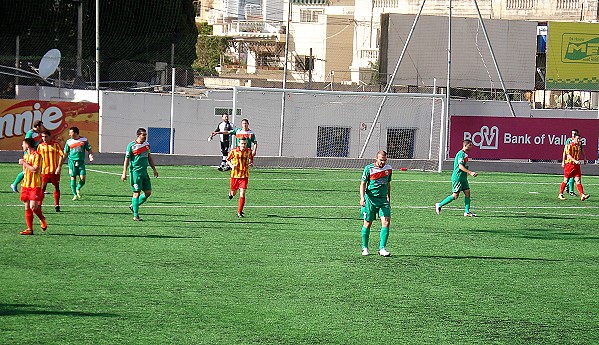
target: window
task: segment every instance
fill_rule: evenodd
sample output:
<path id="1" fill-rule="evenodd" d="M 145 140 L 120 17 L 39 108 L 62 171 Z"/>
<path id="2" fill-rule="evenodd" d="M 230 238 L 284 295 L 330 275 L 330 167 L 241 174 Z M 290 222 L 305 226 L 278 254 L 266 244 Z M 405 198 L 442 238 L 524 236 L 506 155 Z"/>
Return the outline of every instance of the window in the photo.
<path id="1" fill-rule="evenodd" d="M 414 159 L 414 146 L 415 128 L 387 128 L 387 150 L 388 158 L 397 159 Z"/>
<path id="2" fill-rule="evenodd" d="M 318 17 L 320 14 L 324 14 L 324 11 L 321 9 L 300 9 L 300 22 L 307 23 L 317 23 L 318 21 Z"/>
<path id="3" fill-rule="evenodd" d="M 318 126 L 317 143 L 317 157 L 349 157 L 349 151 L 350 127 L 328 127 Z"/>

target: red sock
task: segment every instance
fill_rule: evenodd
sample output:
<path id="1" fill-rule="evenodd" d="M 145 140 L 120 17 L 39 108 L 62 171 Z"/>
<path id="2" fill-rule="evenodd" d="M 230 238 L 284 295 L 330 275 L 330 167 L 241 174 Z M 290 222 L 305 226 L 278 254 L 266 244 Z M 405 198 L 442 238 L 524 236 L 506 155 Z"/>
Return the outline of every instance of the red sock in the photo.
<path id="1" fill-rule="evenodd" d="M 25 212 L 25 217 L 27 228 L 27 229 L 32 230 L 33 228 L 33 211 L 30 209 L 26 209 Z"/>
<path id="2" fill-rule="evenodd" d="M 240 196 L 239 201 L 238 213 L 242 212 L 244 207 L 245 201 L 245 197 L 241 197 Z"/>
<path id="3" fill-rule="evenodd" d="M 580 194 L 580 195 L 584 194 L 582 184 L 580 183 L 578 184 L 576 184 L 576 186 Z"/>
<path id="4" fill-rule="evenodd" d="M 45 229 L 47 226 L 46 220 L 42 212 L 42 208 L 40 207 L 37 208 L 33 210 L 33 211 L 38 218 L 40 219 L 41 227 Z"/>
<path id="5" fill-rule="evenodd" d="M 560 193 L 558 194 L 563 194 L 564 191 L 566 186 L 566 182 L 562 182 L 560 188 Z"/>
<path id="6" fill-rule="evenodd" d="M 54 204 L 55 206 L 59 205 L 60 193 L 60 191 L 59 190 L 55 190 L 53 194 L 54 198 Z"/>

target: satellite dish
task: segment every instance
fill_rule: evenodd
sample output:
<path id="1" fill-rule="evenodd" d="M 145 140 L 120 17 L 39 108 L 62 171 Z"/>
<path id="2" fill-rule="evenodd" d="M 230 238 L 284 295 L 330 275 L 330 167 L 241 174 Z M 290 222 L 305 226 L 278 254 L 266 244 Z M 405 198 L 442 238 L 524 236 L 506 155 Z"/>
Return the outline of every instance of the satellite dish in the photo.
<path id="1" fill-rule="evenodd" d="M 61 52 L 57 49 L 52 49 L 45 53 L 40 62 L 38 73 L 41 77 L 45 79 L 52 75 L 55 72 L 59 65 L 61 57 Z"/>

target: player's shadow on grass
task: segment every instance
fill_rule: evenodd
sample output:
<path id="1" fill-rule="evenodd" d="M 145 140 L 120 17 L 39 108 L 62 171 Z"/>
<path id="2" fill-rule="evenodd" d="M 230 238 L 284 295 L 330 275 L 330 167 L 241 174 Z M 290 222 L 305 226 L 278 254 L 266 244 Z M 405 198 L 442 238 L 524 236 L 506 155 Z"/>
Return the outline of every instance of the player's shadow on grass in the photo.
<path id="1" fill-rule="evenodd" d="M 492 260 L 525 261 L 531 261 L 554 262 L 561 262 L 565 260 L 557 259 L 536 258 L 518 257 L 504 257 L 484 256 L 462 255 L 401 255 L 401 257 L 429 258 L 430 259 L 443 259 L 466 260 Z"/>
<path id="2" fill-rule="evenodd" d="M 544 219 L 551 220 L 549 219 L 562 220 L 569 219 L 573 220 L 577 218 L 578 217 L 570 216 L 563 216 L 545 215 L 541 215 L 530 213 L 525 214 L 517 213 L 509 214 L 505 213 L 507 214 L 492 214 L 484 215 L 485 218 L 507 218 L 511 219 L 518 218 L 526 218 L 528 219 L 533 218 L 540 219 Z"/>
<path id="3" fill-rule="evenodd" d="M 61 234 L 47 234 L 46 236 L 84 237 L 109 238 L 141 238 L 164 239 L 198 239 L 203 238 L 200 236 L 178 236 L 168 235 L 146 234 L 89 234 L 77 233 L 79 234 L 71 233 L 63 233 Z"/>
<path id="4" fill-rule="evenodd" d="M 343 193 L 356 193 L 355 189 L 350 191 L 351 190 L 329 189 L 321 189 L 317 188 L 311 189 L 300 186 L 296 188 L 288 187 L 289 186 L 285 187 L 285 191 L 308 192 L 320 192 Z M 280 188 L 270 188 L 256 187 L 252 187 L 253 190 L 268 191 L 274 191 L 278 193 L 282 192 Z"/>
<path id="5" fill-rule="evenodd" d="M 331 217 L 318 215 L 308 216 L 300 216 L 296 215 L 290 216 L 275 215 L 271 214 L 267 214 L 266 216 L 272 218 L 294 219 L 307 219 L 328 220 L 355 220 L 358 218 L 354 217 Z"/>
<path id="6" fill-rule="evenodd" d="M 31 315 L 52 315 L 63 316 L 86 317 L 118 317 L 118 314 L 108 313 L 87 312 L 77 311 L 67 311 L 48 308 L 50 307 L 43 306 L 24 304 L 10 304 L 0 303 L 0 316 L 8 316 Z"/>

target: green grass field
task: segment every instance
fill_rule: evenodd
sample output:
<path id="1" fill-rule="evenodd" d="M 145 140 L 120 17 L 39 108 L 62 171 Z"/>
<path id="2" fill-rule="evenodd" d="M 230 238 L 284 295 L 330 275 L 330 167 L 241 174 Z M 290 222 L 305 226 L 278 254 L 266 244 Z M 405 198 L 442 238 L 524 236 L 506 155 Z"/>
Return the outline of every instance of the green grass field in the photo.
<path id="1" fill-rule="evenodd" d="M 582 180 L 591 198 L 584 202 L 571 197 L 561 202 L 557 197 L 561 176 L 494 173 L 482 173 L 471 181 L 474 218 L 463 218 L 463 195 L 436 216 L 433 205 L 450 193 L 450 173 L 394 172 L 389 258 L 360 255 L 359 170 L 253 169 L 250 180 L 244 220 L 236 217 L 237 198 L 230 202 L 227 197 L 229 175 L 208 167 L 158 167 L 161 177 L 153 180 L 153 195 L 140 211 L 143 222 L 133 222 L 128 207 L 131 195 L 129 184 L 120 181 L 121 166 L 88 165 L 88 180 L 80 201 L 71 201 L 67 175 L 62 176 L 62 213 L 54 213 L 51 194 L 46 196 L 47 234 L 41 234 L 37 217 L 34 237 L 17 235 L 25 227 L 23 205 L 8 187 L 20 168 L 15 164 L 0 164 L 0 343 L 5 344 L 119 344 L 128 343 L 237 344 L 599 344 L 599 208 L 598 177 L 586 176 Z M 377 220 L 371 234 L 371 252 L 376 252 L 380 225 Z"/>

